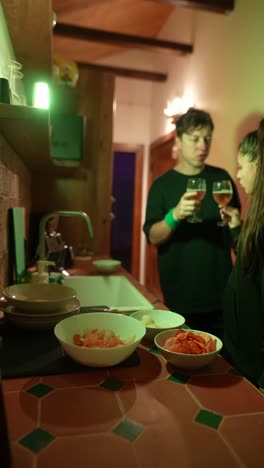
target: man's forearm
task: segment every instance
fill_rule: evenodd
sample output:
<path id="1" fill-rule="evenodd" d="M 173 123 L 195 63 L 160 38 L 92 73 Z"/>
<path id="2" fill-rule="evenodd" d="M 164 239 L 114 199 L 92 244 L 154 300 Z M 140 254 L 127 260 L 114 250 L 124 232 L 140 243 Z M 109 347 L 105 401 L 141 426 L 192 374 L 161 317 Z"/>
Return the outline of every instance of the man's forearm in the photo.
<path id="1" fill-rule="evenodd" d="M 174 230 L 174 229 L 170 228 L 165 221 L 166 220 L 162 220 L 152 225 L 152 226 L 149 233 L 149 240 L 151 244 L 156 245 L 162 244 L 166 242 L 171 236 Z"/>

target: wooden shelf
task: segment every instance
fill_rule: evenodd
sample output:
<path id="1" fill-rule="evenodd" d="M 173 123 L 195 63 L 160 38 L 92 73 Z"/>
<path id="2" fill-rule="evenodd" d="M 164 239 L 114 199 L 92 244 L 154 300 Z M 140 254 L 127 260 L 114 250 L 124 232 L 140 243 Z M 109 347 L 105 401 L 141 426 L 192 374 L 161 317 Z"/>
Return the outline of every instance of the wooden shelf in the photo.
<path id="1" fill-rule="evenodd" d="M 38 109 L 31 107 L 4 104 L 0 104 L 0 130 L 9 144 L 24 162 L 31 172 L 47 172 L 58 173 L 64 175 L 71 174 L 77 168 L 66 166 L 62 163 L 52 160 L 50 152 L 50 136 L 49 111 L 45 109 Z"/>
<path id="2" fill-rule="evenodd" d="M 0 129 L 9 144 L 22 159 L 29 170 L 42 170 L 43 168 L 52 167 L 53 165 L 49 155 L 49 134 L 48 111 L 40 109 L 6 104 L 0 104 Z"/>

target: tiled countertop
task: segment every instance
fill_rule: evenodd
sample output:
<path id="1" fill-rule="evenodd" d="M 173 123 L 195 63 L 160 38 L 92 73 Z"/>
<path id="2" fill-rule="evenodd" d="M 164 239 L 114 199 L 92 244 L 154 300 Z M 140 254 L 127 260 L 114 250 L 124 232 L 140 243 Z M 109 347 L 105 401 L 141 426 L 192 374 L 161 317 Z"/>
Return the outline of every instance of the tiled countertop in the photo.
<path id="1" fill-rule="evenodd" d="M 220 357 L 209 367 L 198 371 L 184 372 L 169 365 L 149 344 L 143 343 L 138 349 L 139 363 L 132 367 L 101 369 L 88 369 L 81 373 L 3 380 L 2 384 L 13 463 L 12 468 L 110 468 L 162 468 L 169 466 L 180 468 L 234 468 L 238 467 L 259 468 L 263 467 L 264 396 L 245 379 L 238 375 L 230 365 Z M 152 303 L 157 303 L 157 308 L 162 308 L 161 303 L 134 280 L 129 277 Z"/>

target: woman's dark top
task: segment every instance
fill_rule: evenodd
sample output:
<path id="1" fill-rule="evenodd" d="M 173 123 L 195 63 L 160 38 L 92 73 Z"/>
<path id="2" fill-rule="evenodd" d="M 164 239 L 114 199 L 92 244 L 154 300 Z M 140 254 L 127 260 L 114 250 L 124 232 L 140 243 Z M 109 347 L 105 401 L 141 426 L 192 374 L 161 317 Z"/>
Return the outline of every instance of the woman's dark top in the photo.
<path id="1" fill-rule="evenodd" d="M 264 387 L 264 260 L 264 248 L 259 257 L 259 263 L 256 274 L 252 275 L 245 274 L 242 268 L 240 252 L 239 251 L 234 267 L 227 284 L 224 296 L 224 339 L 225 357 L 232 362 L 235 367 L 244 375 L 258 385 Z"/>

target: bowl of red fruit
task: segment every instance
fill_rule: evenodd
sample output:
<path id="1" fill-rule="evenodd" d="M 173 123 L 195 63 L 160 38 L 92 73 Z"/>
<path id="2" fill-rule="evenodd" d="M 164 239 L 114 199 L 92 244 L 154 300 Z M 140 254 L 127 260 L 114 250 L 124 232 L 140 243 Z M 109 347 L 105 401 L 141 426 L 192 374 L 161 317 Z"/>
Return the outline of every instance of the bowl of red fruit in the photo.
<path id="1" fill-rule="evenodd" d="M 198 369 L 206 366 L 212 363 L 221 350 L 223 345 L 222 341 L 217 337 L 209 333 L 197 330 L 181 329 L 175 330 L 168 330 L 160 333 L 154 338 L 154 342 L 157 348 L 165 359 L 176 367 L 184 369 Z"/>
<path id="2" fill-rule="evenodd" d="M 97 367 L 106 367 L 115 365 L 120 363 L 127 359 L 136 349 L 146 332 L 145 326 L 140 322 L 134 318 L 121 314 L 109 312 L 93 312 L 80 314 L 64 319 L 57 324 L 54 329 L 54 333 L 65 352 L 75 361 L 86 366 Z"/>

